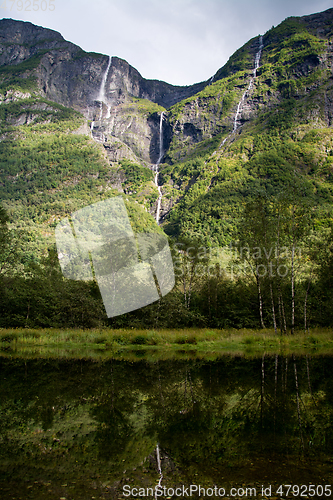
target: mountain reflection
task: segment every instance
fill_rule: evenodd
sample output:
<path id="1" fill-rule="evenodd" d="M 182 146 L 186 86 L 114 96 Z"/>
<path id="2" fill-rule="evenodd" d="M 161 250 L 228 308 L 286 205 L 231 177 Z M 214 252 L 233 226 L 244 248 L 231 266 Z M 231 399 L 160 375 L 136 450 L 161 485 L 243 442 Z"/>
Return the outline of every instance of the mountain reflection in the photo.
<path id="1" fill-rule="evenodd" d="M 156 486 L 159 478 L 155 449 L 158 442 L 161 456 L 162 486 L 197 484 L 207 487 L 253 486 L 260 488 L 264 485 L 297 484 L 327 485 L 332 483 L 333 419 L 332 357 L 298 357 L 264 356 L 260 358 L 225 357 L 213 362 L 200 360 L 145 362 L 66 360 L 41 360 L 1 359 L 1 389 L 0 458 L 2 477 L 0 484 L 1 498 L 90 498 L 117 498 L 123 495 L 123 485 L 128 484 L 138 487 Z"/>

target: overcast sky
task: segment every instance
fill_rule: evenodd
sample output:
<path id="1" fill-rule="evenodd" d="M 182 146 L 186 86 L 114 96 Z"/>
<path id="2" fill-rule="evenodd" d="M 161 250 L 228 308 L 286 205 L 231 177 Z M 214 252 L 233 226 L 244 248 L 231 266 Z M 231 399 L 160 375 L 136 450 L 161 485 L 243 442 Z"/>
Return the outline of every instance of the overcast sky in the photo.
<path id="1" fill-rule="evenodd" d="M 65 38 L 89 52 L 97 52 L 125 59 L 146 78 L 163 80 L 176 85 L 187 85 L 206 80 L 222 67 L 235 50 L 254 37 L 277 25 L 289 16 L 300 16 L 322 11 L 332 7 L 331 0 L 219 0 L 5 0 L 7 9 L 0 11 L 2 17 L 28 21 L 38 25 L 59 31 Z M 3 7 L 4 0 L 0 0 Z"/>

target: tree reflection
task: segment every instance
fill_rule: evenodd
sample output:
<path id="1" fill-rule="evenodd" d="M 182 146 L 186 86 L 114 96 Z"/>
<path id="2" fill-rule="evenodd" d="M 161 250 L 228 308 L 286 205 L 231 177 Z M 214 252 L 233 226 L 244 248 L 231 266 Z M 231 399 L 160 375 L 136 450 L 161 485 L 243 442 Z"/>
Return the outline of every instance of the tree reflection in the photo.
<path id="1" fill-rule="evenodd" d="M 309 469 L 323 459 L 328 460 L 333 450 L 333 384 L 332 357 L 302 358 L 264 355 L 261 359 L 247 359 L 240 357 L 224 357 L 217 361 L 160 361 L 153 363 L 139 362 L 43 361 L 1 360 L 1 381 L 2 395 L 0 406 L 1 461 L 8 477 L 21 481 L 16 467 L 19 462 L 25 470 L 32 469 L 37 476 L 42 469 L 44 474 L 59 469 L 59 459 L 64 467 L 64 460 L 69 473 L 82 477 L 83 471 L 112 475 L 114 481 L 123 477 L 124 471 L 135 471 L 139 466 L 141 475 L 150 470 L 151 479 L 157 471 L 154 456 L 157 443 L 162 451 L 162 469 L 167 466 L 166 454 L 170 463 L 177 464 L 167 470 L 177 470 L 185 481 L 192 481 L 196 474 L 209 480 L 214 473 L 222 475 L 227 470 L 275 457 L 280 464 L 286 464 L 283 474 L 289 474 L 288 460 L 301 460 Z M 166 482 L 169 474 L 163 474 Z"/>

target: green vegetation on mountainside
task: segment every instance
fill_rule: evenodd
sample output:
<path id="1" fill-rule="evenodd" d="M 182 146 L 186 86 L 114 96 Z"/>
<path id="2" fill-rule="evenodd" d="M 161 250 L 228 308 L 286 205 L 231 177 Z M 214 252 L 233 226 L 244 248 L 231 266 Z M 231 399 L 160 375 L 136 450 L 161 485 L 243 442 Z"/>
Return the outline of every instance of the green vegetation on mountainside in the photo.
<path id="1" fill-rule="evenodd" d="M 3 92 L 15 90 L 38 90 L 37 79 L 35 73 L 36 69 L 40 63 L 41 57 L 48 51 L 44 50 L 19 64 L 0 67 L 0 91 Z"/>
<path id="2" fill-rule="evenodd" d="M 96 282 L 76 282 L 64 279 L 54 249 L 45 250 L 54 243 L 54 227 L 61 218 L 84 206 L 123 193 L 135 231 L 156 229 L 156 223 L 147 211 L 156 201 L 158 195 L 153 172 L 145 167 L 150 156 L 158 157 L 160 107 L 146 100 L 128 96 L 117 105 L 117 116 L 109 138 L 101 129 L 102 116 L 97 109 L 96 137 L 103 140 L 111 162 L 107 160 L 103 145 L 92 140 L 82 117 L 73 111 L 41 98 L 31 81 L 32 75 L 28 67 L 16 76 L 9 66 L 0 75 L 5 86 L 11 80 L 13 87 L 1 92 L 0 198 L 15 231 L 8 231 L 5 211 L 0 234 L 0 326 L 37 327 L 94 326 L 168 328 L 187 326 L 273 328 L 284 333 L 300 328 L 308 330 L 309 325 L 331 326 L 333 322 L 332 302 L 333 238 L 333 166 L 331 29 L 325 20 L 320 36 L 309 20 L 290 18 L 264 35 L 260 66 L 250 88 L 255 56 L 259 48 L 259 37 L 251 40 L 231 57 L 227 64 L 215 74 L 214 82 L 196 95 L 179 102 L 167 111 L 163 122 L 165 162 L 159 166 L 159 182 L 162 187 L 163 230 L 170 236 L 176 281 L 174 290 L 150 306 L 107 320 Z M 244 99 L 234 132 L 236 110 L 243 95 Z M 231 246 L 220 259 L 219 252 L 227 245 Z"/>
<path id="3" fill-rule="evenodd" d="M 130 111 L 130 106 L 132 106 L 132 111 L 137 111 L 142 114 L 148 117 L 154 113 L 158 113 L 159 114 L 163 111 L 165 111 L 165 108 L 147 99 L 138 98 L 136 97 L 132 97 L 131 100 L 131 104 L 129 105 L 129 109 Z"/>
<path id="4" fill-rule="evenodd" d="M 333 134 L 331 129 L 325 128 L 315 130 L 305 125 L 286 133 L 275 133 L 274 129 L 261 134 L 247 135 L 235 142 L 229 147 L 228 156 L 216 155 L 204 159 L 192 160 L 173 166 L 166 167 L 163 171 L 163 180 L 177 185 L 176 193 L 182 192 L 183 198 L 173 209 L 164 227 L 169 234 L 176 236 L 204 234 L 214 244 L 225 245 L 235 238 L 238 225 L 245 201 L 264 193 L 268 196 L 275 196 L 293 189 L 293 179 L 295 175 L 302 181 L 303 189 L 308 201 L 312 206 L 316 218 L 322 225 L 333 217 L 332 203 L 333 199 L 332 167 L 333 159 Z"/>
<path id="5" fill-rule="evenodd" d="M 233 123 L 238 103 L 249 85 L 259 40 L 253 39 L 233 55 L 225 66 L 215 75 L 215 79 L 221 78 L 196 95 L 177 104 L 169 110 L 169 119 L 174 131 L 169 149 L 165 158 L 169 165 L 163 165 L 160 171 L 166 196 L 177 203 L 167 218 L 164 227 L 168 234 L 179 237 L 203 235 L 215 244 L 226 245 L 235 237 L 245 200 L 263 193 L 273 196 L 287 190 L 295 174 L 302 179 L 308 200 L 316 212 L 316 220 L 324 224 L 332 217 L 332 189 L 333 131 L 328 125 L 329 117 L 328 107 L 333 97 L 330 68 L 327 64 L 327 53 L 330 42 L 313 34 L 307 24 L 296 18 L 290 18 L 264 35 L 263 40 L 264 46 L 258 71 L 251 90 L 246 95 L 242 115 L 242 127 L 232 134 Z"/>
<path id="6" fill-rule="evenodd" d="M 0 108 L 0 126 L 3 139 L 0 143 L 0 198 L 12 221 L 12 227 L 18 230 L 24 229 L 23 243 L 25 256 L 24 260 L 39 260 L 42 253 L 45 253 L 47 246 L 54 242 L 54 228 L 59 220 L 82 207 L 122 193 L 112 187 L 112 181 L 116 168 L 111 168 L 103 153 L 103 148 L 87 136 L 75 132 L 84 125 L 83 117 L 77 112 L 41 98 L 37 95 L 16 90 L 8 91 L 1 95 L 2 101 Z M 152 172 L 128 161 L 119 166 L 125 174 L 124 186 L 144 189 L 145 184 L 152 184 Z M 148 228 L 155 224 L 153 219 L 141 206 L 146 203 L 154 203 L 154 193 L 149 193 L 151 199 L 140 196 L 141 205 L 137 204 L 135 194 L 131 194 L 126 202 L 130 208 L 134 228 Z"/>

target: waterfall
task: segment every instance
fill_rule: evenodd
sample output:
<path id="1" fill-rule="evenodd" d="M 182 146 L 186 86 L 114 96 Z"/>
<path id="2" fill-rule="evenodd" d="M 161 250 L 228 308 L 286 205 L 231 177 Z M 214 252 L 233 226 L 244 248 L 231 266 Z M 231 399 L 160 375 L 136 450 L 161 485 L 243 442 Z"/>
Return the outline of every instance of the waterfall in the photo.
<path id="1" fill-rule="evenodd" d="M 246 96 L 253 86 L 253 82 L 256 77 L 256 73 L 258 68 L 259 68 L 260 60 L 263 47 L 263 38 L 260 34 L 259 39 L 259 49 L 255 56 L 254 67 L 253 72 L 253 76 L 250 80 L 249 85 L 245 92 L 243 94 L 241 99 L 238 104 L 236 113 L 234 119 L 233 132 L 237 132 L 236 131 L 239 125 L 238 122 L 238 118 L 240 113 Z"/>
<path id="2" fill-rule="evenodd" d="M 156 452 L 157 464 L 158 470 L 160 477 L 158 484 L 155 490 L 155 498 L 157 498 L 157 493 L 156 489 L 161 487 L 161 483 L 163 478 L 162 470 L 161 469 L 161 465 L 159 449 L 159 445 L 157 444 L 156 448 Z"/>
<path id="3" fill-rule="evenodd" d="M 157 201 L 156 220 L 157 224 L 159 224 L 160 216 L 160 212 L 162 196 L 162 192 L 161 187 L 158 183 L 159 169 L 158 167 L 163 157 L 163 124 L 164 112 L 162 112 L 160 116 L 159 133 L 159 156 L 156 164 L 154 168 L 155 174 L 155 184 L 158 190 L 159 194 L 158 200 Z"/>
<path id="4" fill-rule="evenodd" d="M 259 50 L 256 54 L 255 59 L 255 67 L 253 71 L 253 78 L 256 78 L 256 72 L 259 67 L 261 55 L 263 47 L 263 38 L 260 34 L 259 41 Z"/>
<path id="5" fill-rule="evenodd" d="M 235 133 L 239 125 L 238 119 L 241 112 L 242 108 L 245 98 L 250 90 L 251 90 L 253 86 L 253 82 L 257 75 L 256 74 L 258 68 L 260 64 L 260 60 L 263 48 L 263 38 L 260 34 L 259 39 L 259 49 L 256 53 L 254 63 L 253 75 L 250 80 L 248 87 L 242 96 L 237 106 L 236 113 L 234 117 L 233 129 L 231 133 L 225 138 L 224 138 L 219 147 L 220 150 L 224 145 L 230 136 Z"/>
<path id="6" fill-rule="evenodd" d="M 109 71 L 111 64 L 111 57 L 109 56 L 108 64 L 105 72 L 103 76 L 100 88 L 99 93 L 97 100 L 101 102 L 103 102 L 107 105 L 106 87 L 106 83 Z"/>
<path id="7" fill-rule="evenodd" d="M 103 115 L 103 103 L 105 104 L 107 108 L 107 112 L 105 118 L 109 118 L 110 116 L 110 111 L 111 107 L 108 103 L 108 101 L 106 91 L 106 84 L 109 71 L 111 64 L 111 57 L 109 56 L 108 60 L 108 64 L 105 72 L 104 72 L 100 87 L 98 96 L 96 100 L 100 103 L 100 107 L 99 120 L 101 122 Z"/>
<path id="8" fill-rule="evenodd" d="M 99 114 L 98 118 L 94 116 L 95 120 L 97 120 L 98 124 L 96 127 L 97 130 L 94 131 L 95 127 L 95 121 L 92 122 L 90 128 L 92 137 L 96 140 L 100 142 L 100 141 L 104 142 L 104 135 L 103 130 L 101 124 L 103 116 L 103 103 L 107 107 L 107 111 L 105 117 L 106 119 L 110 118 L 110 113 L 111 107 L 108 102 L 106 87 L 107 80 L 111 64 L 111 58 L 112 57 L 108 56 L 108 62 L 107 67 L 103 75 L 99 90 L 98 96 L 95 100 L 95 102 L 99 103 Z M 94 114 L 97 114 L 96 110 Z"/>
<path id="9" fill-rule="evenodd" d="M 234 119 L 233 132 L 235 132 L 237 130 L 238 126 L 238 117 L 240 113 L 242 105 L 244 101 L 246 95 L 250 87 L 243 93 L 242 97 L 238 104 L 236 113 Z M 250 84 L 251 86 L 251 81 Z"/>
<path id="10" fill-rule="evenodd" d="M 110 118 L 110 116 L 111 106 L 109 105 L 107 105 L 107 112 L 105 117 L 106 119 Z"/>

